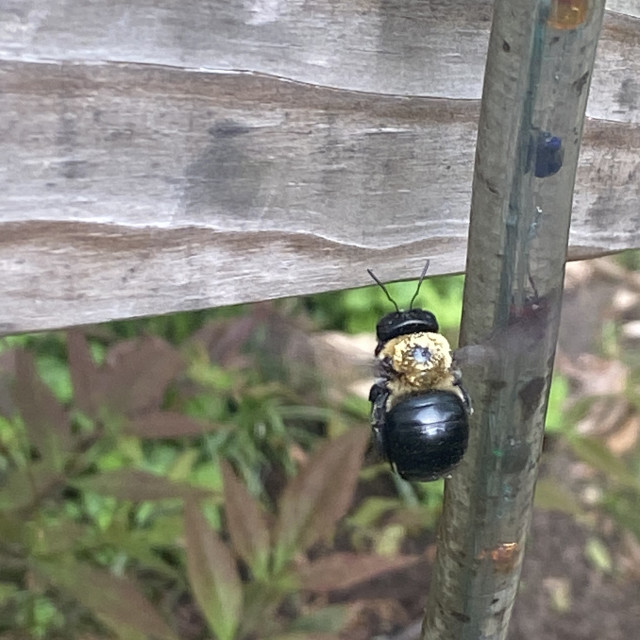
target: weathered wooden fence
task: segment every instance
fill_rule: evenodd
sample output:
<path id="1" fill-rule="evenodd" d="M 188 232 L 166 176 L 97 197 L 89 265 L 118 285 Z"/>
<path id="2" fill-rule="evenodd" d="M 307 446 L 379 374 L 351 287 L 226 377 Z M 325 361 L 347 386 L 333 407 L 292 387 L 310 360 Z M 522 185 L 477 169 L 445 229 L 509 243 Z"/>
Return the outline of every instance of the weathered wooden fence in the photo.
<path id="1" fill-rule="evenodd" d="M 200 308 L 367 284 L 366 266 L 384 265 L 385 278 L 415 277 L 429 256 L 432 274 L 464 270 L 475 139 L 492 3 L 487 0 L 392 0 L 385 3 L 264 0 L 193 2 L 164 0 L 136 3 L 32 0 L 6 3 L 0 8 L 0 107 L 2 130 L 0 169 L 0 332 L 9 333 Z M 578 173 L 569 257 L 576 258 L 640 246 L 640 8 L 633 0 L 610 0 L 597 58 Z"/>

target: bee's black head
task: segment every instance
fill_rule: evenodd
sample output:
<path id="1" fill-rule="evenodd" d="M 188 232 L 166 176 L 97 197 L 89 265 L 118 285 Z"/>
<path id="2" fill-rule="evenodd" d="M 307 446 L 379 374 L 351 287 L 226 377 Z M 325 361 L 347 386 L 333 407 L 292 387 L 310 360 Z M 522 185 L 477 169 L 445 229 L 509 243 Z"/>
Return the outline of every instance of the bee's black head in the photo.
<path id="1" fill-rule="evenodd" d="M 390 295 L 384 284 L 380 281 L 370 269 L 366 270 L 372 278 L 379 286 L 397 310 L 386 315 L 377 323 L 376 330 L 378 342 L 375 352 L 376 357 L 389 340 L 400 336 L 423 332 L 437 333 L 439 329 L 435 315 L 429 311 L 417 308 L 413 308 L 413 304 L 417 297 L 431 261 L 427 260 L 422 272 L 415 292 L 411 300 L 408 311 L 401 311 L 395 301 Z"/>
<path id="2" fill-rule="evenodd" d="M 406 311 L 400 311 L 392 312 L 386 315 L 377 323 L 376 332 L 378 343 L 376 350 L 376 356 L 389 340 L 404 335 L 421 332 L 428 332 L 437 333 L 439 329 L 438 323 L 434 314 L 429 311 L 421 309 L 411 309 Z"/>

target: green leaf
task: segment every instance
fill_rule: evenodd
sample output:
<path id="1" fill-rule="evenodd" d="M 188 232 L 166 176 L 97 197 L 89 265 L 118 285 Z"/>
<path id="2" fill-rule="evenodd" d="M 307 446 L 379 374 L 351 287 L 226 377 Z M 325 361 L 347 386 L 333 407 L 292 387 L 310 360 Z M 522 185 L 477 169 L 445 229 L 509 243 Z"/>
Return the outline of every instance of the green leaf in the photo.
<path id="1" fill-rule="evenodd" d="M 566 613 L 571 610 L 572 604 L 571 582 L 568 578 L 556 577 L 558 578 L 549 577 L 544 580 L 544 586 L 549 596 L 552 608 L 559 613 Z"/>
<path id="2" fill-rule="evenodd" d="M 24 529 L 25 521 L 20 512 L 15 513 L 0 506 L 0 538 L 5 545 L 15 543 L 22 543 L 24 538 Z"/>
<path id="3" fill-rule="evenodd" d="M 187 566 L 190 583 L 199 606 L 206 618 L 210 628 L 219 640 L 231 640 L 235 638 L 242 614 L 242 586 L 237 570 L 235 560 L 228 548 L 208 523 L 196 501 L 190 499 L 185 506 L 185 531 Z"/>
<path id="4" fill-rule="evenodd" d="M 239 480 L 228 463 L 224 462 L 222 466 L 224 482 L 225 511 L 231 540 L 237 553 L 253 571 L 255 578 L 264 579 L 268 576 L 268 565 L 270 553 L 270 534 L 267 519 L 260 505 Z"/>
<path id="5" fill-rule="evenodd" d="M 605 494 L 603 505 L 607 511 L 613 515 L 619 525 L 632 531 L 639 540 L 640 538 L 640 512 L 638 509 L 638 493 L 629 489 L 624 491 Z"/>
<path id="6" fill-rule="evenodd" d="M 288 632 L 305 632 L 309 634 L 325 633 L 336 634 L 341 631 L 346 621 L 348 612 L 348 608 L 343 605 L 331 605 L 295 619 L 289 627 Z"/>
<path id="7" fill-rule="evenodd" d="M 172 460 L 168 472 L 168 477 L 175 481 L 180 481 L 192 477 L 192 474 L 202 453 L 199 447 L 192 447 L 183 450 Z"/>
<path id="8" fill-rule="evenodd" d="M 605 474 L 610 480 L 633 489 L 637 492 L 640 492 L 640 483 L 635 475 L 627 466 L 622 459 L 616 456 L 600 441 L 594 438 L 575 436 L 568 439 L 575 454 L 583 461 Z"/>
<path id="9" fill-rule="evenodd" d="M 267 636 L 265 640 L 341 640 L 341 636 L 336 633 L 317 632 L 299 631 L 289 631 Z M 334 606 L 338 608 L 339 604 Z"/>
<path id="10" fill-rule="evenodd" d="M 51 462 L 49 459 L 30 463 L 27 467 L 12 469 L 4 481 L 0 490 L 0 510 L 12 510 L 27 507 L 52 490 L 56 486 L 61 484 L 64 478 L 60 473 L 51 467 Z"/>
<path id="11" fill-rule="evenodd" d="M 39 512 L 33 519 L 26 522 L 24 537 L 22 541 L 29 549 L 29 554 L 35 556 L 51 556 L 76 551 L 82 547 L 82 542 L 91 530 L 88 526 L 65 518 L 54 519 L 46 518 L 43 512 Z"/>
<path id="12" fill-rule="evenodd" d="M 537 481 L 535 492 L 535 507 L 553 511 L 559 511 L 576 516 L 583 514 L 584 512 L 575 495 L 564 485 L 553 479 L 547 478 L 543 478 Z"/>
<path id="13" fill-rule="evenodd" d="M 143 528 L 131 529 L 129 521 L 124 518 L 114 519 L 108 527 L 103 531 L 94 526 L 86 537 L 89 548 L 102 548 L 107 547 L 116 549 L 130 558 L 134 558 L 147 569 L 152 569 L 163 575 L 180 580 L 179 569 L 165 560 L 161 554 L 157 553 L 157 548 L 170 548 L 175 546 L 175 542 L 183 533 L 183 518 L 181 513 L 171 516 L 161 516 L 154 520 L 152 524 Z M 76 538 L 75 552 L 78 552 L 78 543 Z"/>
<path id="14" fill-rule="evenodd" d="M 363 500 L 353 514 L 349 516 L 349 521 L 355 528 L 365 528 L 374 527 L 387 512 L 397 511 L 401 503 L 394 497 L 386 497 L 372 496 Z"/>
<path id="15" fill-rule="evenodd" d="M 52 392 L 57 399 L 64 405 L 69 404 L 73 398 L 73 389 L 68 364 L 58 356 L 53 354 L 45 354 L 34 352 L 37 356 L 37 370 L 42 381 Z"/>
<path id="16" fill-rule="evenodd" d="M 549 433 L 556 433 L 565 430 L 567 422 L 563 409 L 567 398 L 569 394 L 569 385 L 568 381 L 565 377 L 558 374 L 554 374 L 551 384 L 547 410 L 545 430 Z"/>
<path id="17" fill-rule="evenodd" d="M 280 501 L 278 518 L 275 533 L 276 546 L 275 564 L 276 572 L 282 569 L 294 554 L 307 549 L 317 541 L 333 532 L 336 522 L 344 515 L 351 504 L 356 485 L 364 451 L 371 438 L 367 429 L 352 429 L 340 437 L 328 442 L 317 451 L 309 461 L 288 484 Z"/>
<path id="18" fill-rule="evenodd" d="M 86 607 L 123 640 L 147 640 L 150 636 L 162 640 L 179 640 L 153 606 L 130 579 L 116 576 L 108 572 L 74 560 L 71 556 L 63 556 L 57 562 L 32 560 L 32 568 L 48 583 L 64 591 Z"/>
<path id="19" fill-rule="evenodd" d="M 587 541 L 585 548 L 585 555 L 596 568 L 604 573 L 611 573 L 613 569 L 613 563 L 609 549 L 598 539 L 594 537 L 590 537 Z"/>
<path id="20" fill-rule="evenodd" d="M 5 606 L 12 596 L 18 592 L 18 587 L 16 584 L 9 582 L 0 582 L 0 606 Z"/>

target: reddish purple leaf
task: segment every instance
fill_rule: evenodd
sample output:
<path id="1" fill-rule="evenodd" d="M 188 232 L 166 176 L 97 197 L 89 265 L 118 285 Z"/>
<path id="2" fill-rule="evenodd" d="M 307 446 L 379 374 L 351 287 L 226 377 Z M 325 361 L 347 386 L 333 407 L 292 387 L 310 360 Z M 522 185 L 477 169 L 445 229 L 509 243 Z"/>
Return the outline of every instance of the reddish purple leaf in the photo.
<path id="1" fill-rule="evenodd" d="M 238 554 L 253 570 L 256 575 L 266 575 L 270 549 L 270 533 L 266 515 L 257 501 L 247 490 L 237 477 L 228 463 L 223 462 L 222 467 L 224 483 L 225 509 L 228 529 L 234 548 Z"/>
<path id="2" fill-rule="evenodd" d="M 15 350 L 8 350 L 0 354 L 0 415 L 8 418 L 12 418 L 16 412 L 15 401 L 13 397 L 13 381 L 15 374 Z"/>
<path id="3" fill-rule="evenodd" d="M 165 411 L 159 411 L 131 419 L 125 428 L 126 433 L 146 439 L 175 438 L 198 436 L 220 428 L 220 425 L 195 419 L 177 412 Z"/>
<path id="4" fill-rule="evenodd" d="M 100 371 L 101 383 L 101 402 L 120 414 L 133 415 L 159 409 L 168 385 L 184 369 L 184 363 L 181 355 L 176 349 L 160 338 L 146 338 L 141 340 L 135 340 L 119 343 L 108 352 L 105 367 Z"/>
<path id="5" fill-rule="evenodd" d="M 80 331 L 74 330 L 67 333 L 67 347 L 71 379 L 74 390 L 74 404 L 82 411 L 93 416 L 97 410 L 96 401 L 96 395 L 100 388 L 98 368 L 93 359 L 85 335 Z"/>
<path id="6" fill-rule="evenodd" d="M 101 494 L 113 496 L 122 499 L 136 501 L 153 500 L 173 498 L 196 498 L 205 496 L 209 493 L 204 489 L 197 488 L 187 484 L 173 481 L 165 477 L 141 470 L 123 468 L 118 470 L 106 471 L 93 475 L 69 481 L 69 484 L 82 491 L 90 491 Z"/>
<path id="7" fill-rule="evenodd" d="M 61 556 L 59 561 L 41 562 L 34 561 L 33 565 L 36 572 L 52 585 L 63 590 L 76 599 L 107 625 L 121 638 L 144 638 L 153 637 L 159 640 L 179 640 L 155 608 L 141 592 L 133 581 L 127 578 L 116 576 L 106 571 L 76 561 L 70 556 Z"/>
<path id="8" fill-rule="evenodd" d="M 287 486 L 280 501 L 278 519 L 276 529 L 276 540 L 278 548 L 278 562 L 282 565 L 293 552 L 305 550 L 321 538 L 332 533 L 337 522 L 346 512 L 351 504 L 361 466 L 363 453 L 371 437 L 366 429 L 352 429 L 338 438 L 327 443 L 315 453 L 307 464 Z"/>
<path id="9" fill-rule="evenodd" d="M 188 576 L 196 599 L 209 624 L 211 630 L 219 640 L 234 640 L 241 619 L 243 599 L 242 586 L 233 555 L 209 524 L 196 501 L 189 500 L 185 506 L 185 532 Z"/>
<path id="10" fill-rule="evenodd" d="M 254 334 L 260 318 L 255 314 L 208 323 L 193 336 L 191 342 L 204 344 L 209 354 L 211 361 L 230 367 L 237 360 L 242 349 L 250 337 Z"/>
<path id="11" fill-rule="evenodd" d="M 66 412 L 50 390 L 40 379 L 37 372 L 33 354 L 19 349 L 15 354 L 16 376 L 14 394 L 16 403 L 24 422 L 31 445 L 36 447 L 43 457 L 54 460 L 57 467 L 64 463 L 60 458 L 62 451 L 69 451 L 71 438 L 69 422 Z"/>
<path id="12" fill-rule="evenodd" d="M 376 555 L 366 555 L 351 553 L 334 553 L 303 567 L 299 572 L 304 588 L 313 591 L 324 592 L 352 587 L 361 582 L 368 581 L 382 574 L 416 564 L 421 560 L 420 556 L 404 556 L 388 557 Z"/>

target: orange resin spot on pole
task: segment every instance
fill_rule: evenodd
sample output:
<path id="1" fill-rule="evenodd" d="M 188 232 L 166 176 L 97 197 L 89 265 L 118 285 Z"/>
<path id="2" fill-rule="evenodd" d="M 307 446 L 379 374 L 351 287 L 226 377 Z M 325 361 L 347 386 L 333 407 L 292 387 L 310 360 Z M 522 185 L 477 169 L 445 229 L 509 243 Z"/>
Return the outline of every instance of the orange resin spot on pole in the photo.
<path id="1" fill-rule="evenodd" d="M 548 25 L 553 28 L 565 30 L 574 29 L 581 25 L 587 20 L 590 4 L 589 0 L 554 0 L 552 4 L 550 16 L 548 20 Z"/>

